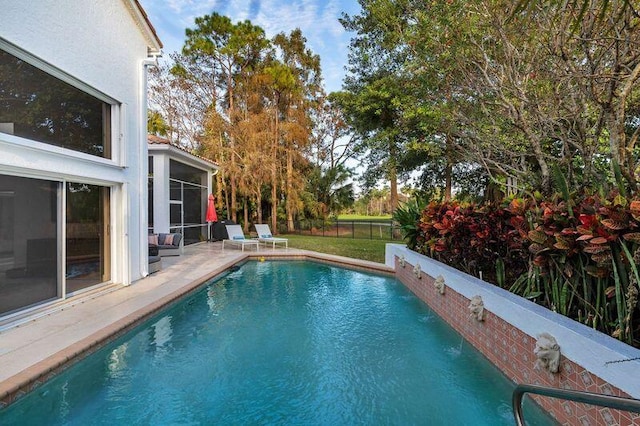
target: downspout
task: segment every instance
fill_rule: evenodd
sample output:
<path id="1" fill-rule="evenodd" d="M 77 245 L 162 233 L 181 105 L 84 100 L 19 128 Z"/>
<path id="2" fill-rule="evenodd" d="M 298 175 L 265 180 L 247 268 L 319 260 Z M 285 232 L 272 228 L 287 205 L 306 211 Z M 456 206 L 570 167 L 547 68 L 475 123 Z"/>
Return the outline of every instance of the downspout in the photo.
<path id="1" fill-rule="evenodd" d="M 140 237 L 147 234 L 148 220 L 148 203 L 153 201 L 148 200 L 148 142 L 147 119 L 147 94 L 148 86 L 147 82 L 148 72 L 148 67 L 153 66 L 157 66 L 157 59 L 162 53 L 150 54 L 150 57 L 142 60 L 140 70 L 140 96 L 139 121 L 140 125 L 139 130 L 139 142 L 140 169 L 139 181 L 141 185 L 139 193 L 139 227 Z M 148 244 L 144 241 L 138 241 L 140 265 L 140 274 L 143 279 L 149 275 L 148 266 Z"/>

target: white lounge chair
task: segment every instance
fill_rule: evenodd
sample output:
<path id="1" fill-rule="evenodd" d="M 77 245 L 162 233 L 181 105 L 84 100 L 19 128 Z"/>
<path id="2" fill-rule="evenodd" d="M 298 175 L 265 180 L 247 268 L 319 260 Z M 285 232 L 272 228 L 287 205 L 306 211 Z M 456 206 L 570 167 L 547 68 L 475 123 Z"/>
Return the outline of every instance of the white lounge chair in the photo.
<path id="1" fill-rule="evenodd" d="M 257 233 L 259 242 L 267 244 L 271 243 L 274 251 L 277 243 L 284 243 L 286 251 L 288 248 L 288 238 L 273 237 L 269 225 L 265 224 L 255 224 L 255 228 Z"/>
<path id="2" fill-rule="evenodd" d="M 224 252 L 225 243 L 235 245 L 241 246 L 243 252 L 245 247 L 246 246 L 255 246 L 257 252 L 259 249 L 259 241 L 255 239 L 247 239 L 244 235 L 242 229 L 240 225 L 225 225 L 227 230 L 228 238 L 222 241 L 222 249 Z"/>

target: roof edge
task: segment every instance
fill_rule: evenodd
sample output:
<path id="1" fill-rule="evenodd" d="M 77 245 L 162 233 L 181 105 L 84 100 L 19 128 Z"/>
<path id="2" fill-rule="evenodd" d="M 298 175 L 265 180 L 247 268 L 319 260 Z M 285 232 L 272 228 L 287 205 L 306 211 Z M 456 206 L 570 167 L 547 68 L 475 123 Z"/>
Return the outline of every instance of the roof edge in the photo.
<path id="1" fill-rule="evenodd" d="M 135 21 L 137 26 L 143 34 L 148 44 L 149 55 L 154 56 L 159 56 L 162 52 L 163 44 L 160 39 L 146 12 L 139 2 L 138 0 L 122 0 Z"/>
<path id="2" fill-rule="evenodd" d="M 148 134 L 147 139 L 147 144 L 149 152 L 157 151 L 156 152 L 168 151 L 172 152 L 178 156 L 180 156 L 204 165 L 209 168 L 219 170 L 220 166 L 217 162 L 201 156 L 193 154 L 184 148 L 178 145 L 173 143 L 168 139 L 151 134 Z"/>

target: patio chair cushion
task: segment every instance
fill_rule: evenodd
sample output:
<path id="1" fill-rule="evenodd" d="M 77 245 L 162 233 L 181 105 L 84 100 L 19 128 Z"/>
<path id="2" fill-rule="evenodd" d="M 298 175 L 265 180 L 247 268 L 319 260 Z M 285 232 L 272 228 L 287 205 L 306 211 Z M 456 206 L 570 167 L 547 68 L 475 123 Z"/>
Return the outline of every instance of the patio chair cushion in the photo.
<path id="1" fill-rule="evenodd" d="M 178 233 L 159 233 L 158 236 L 158 245 L 162 248 L 178 248 L 182 239 L 182 235 Z"/>

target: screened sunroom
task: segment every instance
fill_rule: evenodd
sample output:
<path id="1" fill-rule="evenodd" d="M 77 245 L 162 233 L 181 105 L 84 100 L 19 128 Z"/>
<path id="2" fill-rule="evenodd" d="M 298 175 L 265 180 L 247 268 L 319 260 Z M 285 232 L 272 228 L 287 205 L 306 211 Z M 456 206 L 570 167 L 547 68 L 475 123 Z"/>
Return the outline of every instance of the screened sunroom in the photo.
<path id="1" fill-rule="evenodd" d="M 150 135 L 148 148 L 149 154 L 149 178 L 148 189 L 149 193 L 148 214 L 149 220 L 148 229 L 149 233 L 178 233 L 183 235 L 183 239 L 185 246 L 209 239 L 206 215 L 208 196 L 212 191 L 212 180 L 219 168 L 215 162 L 193 155 L 164 138 Z"/>

